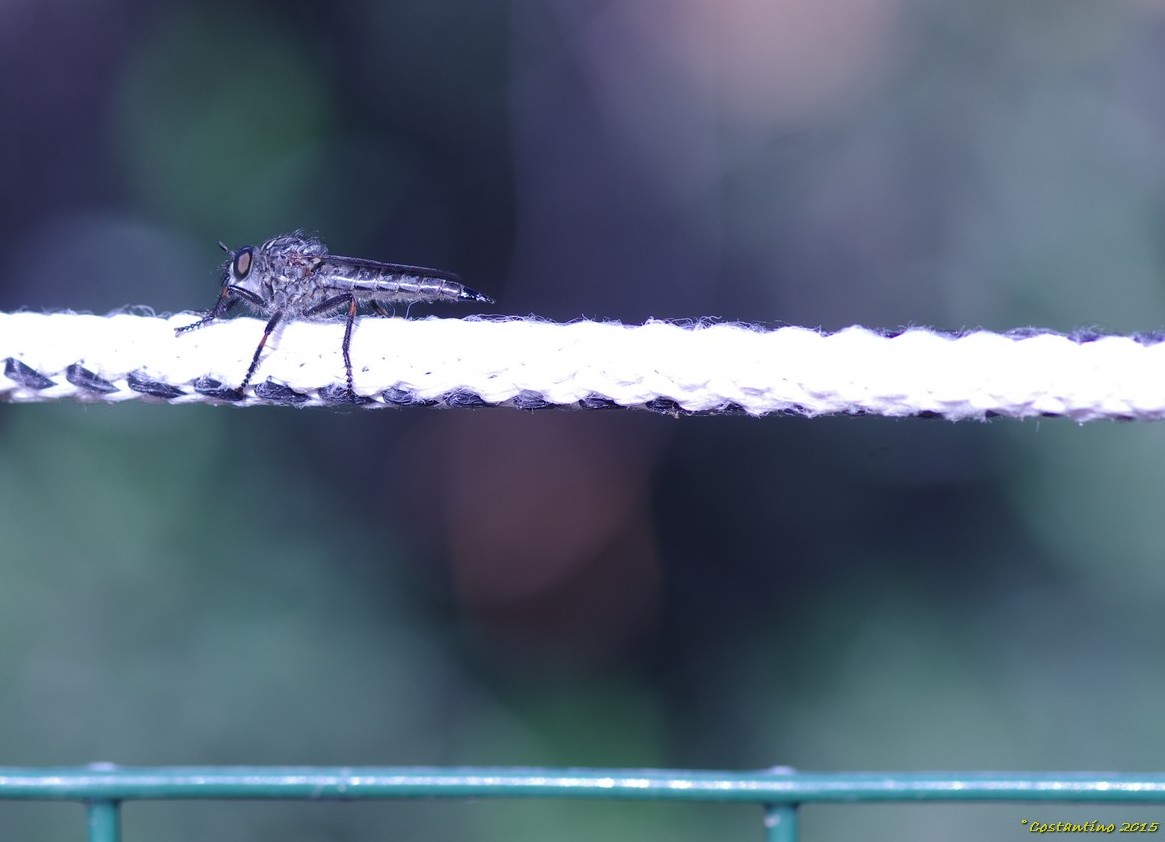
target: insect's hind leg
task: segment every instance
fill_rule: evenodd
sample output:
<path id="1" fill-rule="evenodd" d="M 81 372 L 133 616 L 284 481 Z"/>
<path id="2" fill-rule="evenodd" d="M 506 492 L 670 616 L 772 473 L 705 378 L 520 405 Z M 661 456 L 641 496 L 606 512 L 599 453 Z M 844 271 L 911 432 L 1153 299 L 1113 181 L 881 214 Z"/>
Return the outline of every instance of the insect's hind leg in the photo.
<path id="1" fill-rule="evenodd" d="M 350 398 L 355 399 L 352 368 L 350 356 L 350 344 L 353 327 L 358 308 L 358 302 L 356 296 L 351 293 L 345 293 L 328 299 L 306 311 L 304 315 L 309 317 L 336 310 L 339 305 L 345 302 L 348 304 L 344 336 L 342 344 L 342 354 L 345 366 L 347 393 Z"/>
<path id="2" fill-rule="evenodd" d="M 348 396 L 355 397 L 353 385 L 353 375 L 350 354 L 350 345 L 351 335 L 357 311 L 357 299 L 353 294 L 350 298 L 342 347 L 342 352 L 345 365 Z"/>

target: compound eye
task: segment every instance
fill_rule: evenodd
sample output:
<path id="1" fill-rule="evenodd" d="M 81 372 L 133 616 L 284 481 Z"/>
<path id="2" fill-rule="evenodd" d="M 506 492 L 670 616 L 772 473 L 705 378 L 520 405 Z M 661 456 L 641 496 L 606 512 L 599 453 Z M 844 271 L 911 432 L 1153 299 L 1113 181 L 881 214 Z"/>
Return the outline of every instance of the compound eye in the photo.
<path id="1" fill-rule="evenodd" d="M 236 280 L 242 280 L 246 278 L 251 270 L 253 261 L 253 247 L 244 247 L 237 252 L 234 256 L 232 266 L 232 273 Z"/>

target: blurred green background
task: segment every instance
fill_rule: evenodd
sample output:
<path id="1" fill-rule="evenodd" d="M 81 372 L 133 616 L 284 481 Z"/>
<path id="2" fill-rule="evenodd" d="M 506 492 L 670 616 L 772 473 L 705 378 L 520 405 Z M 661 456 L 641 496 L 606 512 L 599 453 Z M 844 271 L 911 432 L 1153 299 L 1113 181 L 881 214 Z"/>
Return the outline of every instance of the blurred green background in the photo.
<path id="1" fill-rule="evenodd" d="M 1165 426 L 1044 421 L 948 424 L 937 420 L 670 418 L 633 413 L 387 410 L 368 413 L 210 406 L 0 406 L 0 764 L 566 764 L 720 768 L 1138 770 L 1161 768 L 1165 575 Z M 451 268 L 500 301 L 490 312 L 568 320 L 718 317 L 774 324 L 1145 330 L 1165 326 L 1165 4 L 861 0 L 538 2 L 508 4 L 13 2 L 0 17 L 1 308 L 106 310 L 137 303 L 168 312 L 209 307 L 218 289 L 219 238 L 236 247 L 296 227 L 318 232 L 337 252 Z M 127 839 L 757 839 L 761 817 L 746 807 L 542 803 L 130 804 Z M 1154 811 L 991 807 L 833 807 L 805 810 L 806 839 L 978 839 L 1019 831 L 1018 818 L 1163 818 Z M 0 838 L 80 839 L 82 814 L 72 805 L 0 803 Z"/>

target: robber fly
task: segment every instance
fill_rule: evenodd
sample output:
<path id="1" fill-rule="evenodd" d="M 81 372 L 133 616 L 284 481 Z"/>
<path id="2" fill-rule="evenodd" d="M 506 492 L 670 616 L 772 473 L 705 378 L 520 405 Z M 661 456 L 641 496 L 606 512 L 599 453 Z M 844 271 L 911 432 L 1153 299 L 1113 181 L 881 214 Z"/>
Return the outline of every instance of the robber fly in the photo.
<path id="1" fill-rule="evenodd" d="M 252 379 L 266 341 L 281 321 L 300 319 L 323 320 L 344 314 L 346 318 L 342 347 L 348 396 L 354 396 L 352 366 L 349 352 L 352 330 L 357 313 L 363 308 L 381 316 L 389 316 L 392 304 L 441 301 L 493 303 L 493 299 L 462 284 L 457 274 L 434 269 L 332 255 L 318 238 L 296 232 L 271 238 L 258 247 L 246 246 L 234 251 L 220 241 L 219 245 L 228 256 L 224 265 L 222 287 L 216 303 L 198 322 L 176 329 L 176 335 L 193 330 L 225 316 L 239 302 L 269 318 L 238 392 L 244 392 Z"/>

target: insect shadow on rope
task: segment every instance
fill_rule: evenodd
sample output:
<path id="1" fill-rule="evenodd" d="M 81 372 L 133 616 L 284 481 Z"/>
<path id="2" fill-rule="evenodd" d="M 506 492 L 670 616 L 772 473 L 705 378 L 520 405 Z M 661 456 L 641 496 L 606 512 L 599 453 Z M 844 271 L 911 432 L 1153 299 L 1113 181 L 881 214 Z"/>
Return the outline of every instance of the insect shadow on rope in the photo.
<path id="1" fill-rule="evenodd" d="M 239 302 L 269 319 L 238 391 L 241 396 L 249 386 L 269 337 L 280 322 L 298 320 L 328 320 L 345 313 L 345 329 L 341 348 L 345 366 L 347 398 L 355 402 L 350 345 L 355 316 L 363 310 L 385 318 L 392 315 L 390 308 L 397 304 L 444 301 L 493 303 L 493 299 L 463 284 L 457 274 L 429 268 L 332 255 L 318 238 L 296 232 L 271 238 L 258 247 L 246 246 L 234 251 L 220 241 L 219 245 L 228 256 L 224 266 L 222 288 L 214 305 L 196 322 L 176 329 L 177 336 L 223 318 Z"/>

